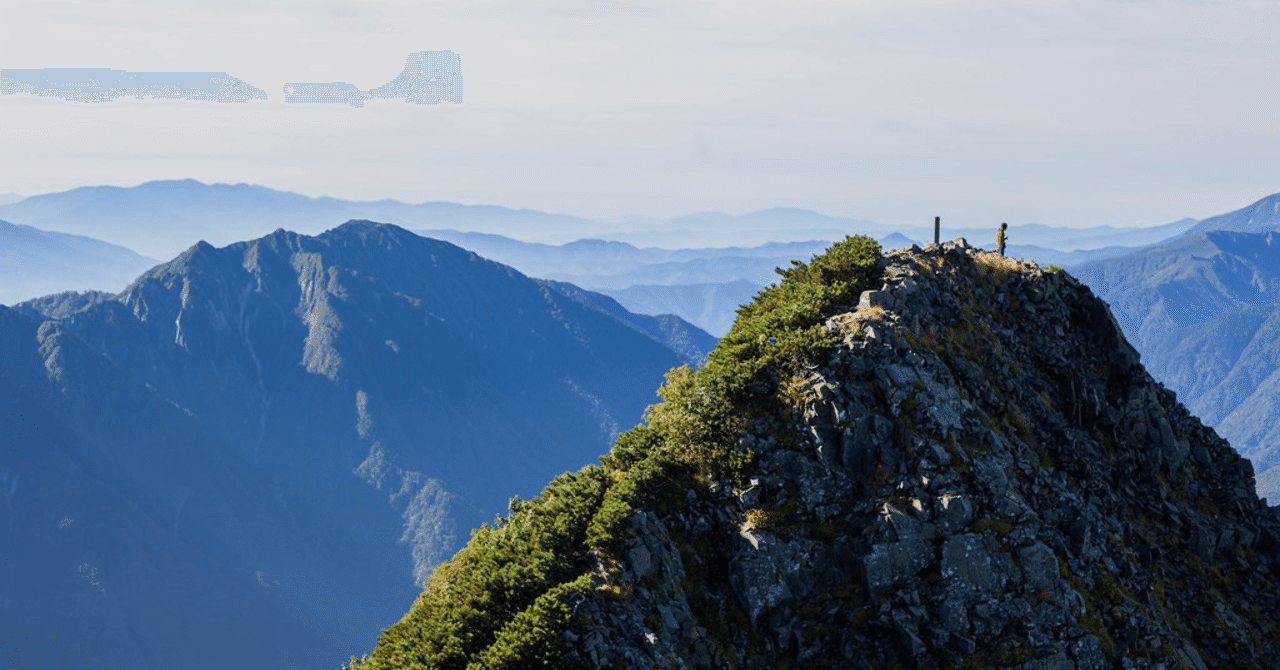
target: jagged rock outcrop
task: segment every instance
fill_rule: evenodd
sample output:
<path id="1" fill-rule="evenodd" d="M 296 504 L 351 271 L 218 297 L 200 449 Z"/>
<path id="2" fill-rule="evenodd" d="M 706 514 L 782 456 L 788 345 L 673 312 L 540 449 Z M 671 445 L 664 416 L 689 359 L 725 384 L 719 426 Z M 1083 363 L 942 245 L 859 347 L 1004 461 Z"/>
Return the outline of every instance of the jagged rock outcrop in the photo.
<path id="1" fill-rule="evenodd" d="M 1186 406 L 1253 463 L 1261 485 L 1268 479 L 1262 475 L 1280 464 L 1280 405 L 1276 401 L 1280 385 L 1280 358 L 1275 342 L 1280 331 L 1280 234 L 1274 231 L 1253 233 L 1215 229 L 1106 261 L 1075 267 L 1076 276 L 1107 302 L 1130 342 L 1141 352 L 1149 373 L 1175 391 Z M 1223 225 L 1261 222 L 1274 197 L 1218 219 Z M 1275 489 L 1262 486 L 1257 493 L 1273 503 L 1280 501 Z"/>
<path id="2" fill-rule="evenodd" d="M 784 425 L 759 420 L 741 439 L 759 457 L 746 481 L 714 481 L 706 491 L 690 491 L 688 507 L 665 515 L 637 511 L 620 570 L 598 572 L 600 582 L 636 584 L 634 597 L 624 601 L 593 600 L 581 608 L 591 620 L 590 633 L 570 633 L 574 653 L 600 667 L 778 667 L 790 661 L 822 667 L 1018 667 L 1042 669 L 1137 667 L 1278 667 L 1280 522 L 1254 495 L 1252 467 L 1146 374 L 1103 303 L 1069 276 L 950 243 L 888 254 L 883 263 L 883 289 L 864 292 L 857 307 L 826 322 L 841 344 L 805 379 L 801 416 Z M 698 583 L 683 582 L 689 563 L 714 563 Z M 795 433 L 795 448 L 783 448 L 770 436 L 779 429 Z M 708 618 L 725 624 L 716 636 L 708 634 Z M 709 618 L 686 605 L 694 594 Z M 718 561 L 697 548 L 715 545 Z"/>
<path id="3" fill-rule="evenodd" d="M 385 633 L 372 656 L 355 667 L 519 667 L 537 661 L 563 667 L 689 668 L 961 668 L 1016 667 L 1031 670 L 1089 670 L 1105 668 L 1280 668 L 1280 517 L 1255 497 L 1252 467 L 1149 376 L 1102 301 L 1069 275 L 971 248 L 961 241 L 887 253 L 868 282 L 843 269 L 857 253 L 838 248 L 784 273 L 783 286 L 740 313 L 739 322 L 701 372 L 672 375 L 646 425 L 624 435 L 604 463 L 557 479 L 536 501 L 513 503 L 511 516 L 477 532 L 468 548 L 437 570 L 412 611 Z M 759 331 L 771 314 L 801 312 L 823 301 L 789 302 L 777 296 L 805 296 L 808 284 L 841 297 L 809 327 Z M 548 546 L 567 558 L 532 563 L 518 556 Z M 735 366 L 753 369 L 737 387 Z M 715 446 L 719 434 L 734 437 L 729 447 Z"/>

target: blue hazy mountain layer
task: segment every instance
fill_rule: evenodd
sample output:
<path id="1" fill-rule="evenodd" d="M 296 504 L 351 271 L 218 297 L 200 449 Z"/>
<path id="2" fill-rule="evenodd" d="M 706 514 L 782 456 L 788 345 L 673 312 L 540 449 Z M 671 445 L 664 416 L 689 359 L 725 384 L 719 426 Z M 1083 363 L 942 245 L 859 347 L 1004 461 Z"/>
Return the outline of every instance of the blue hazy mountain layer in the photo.
<path id="1" fill-rule="evenodd" d="M 268 474 L 211 437 L 195 418 L 56 323 L 0 306 L 0 458 L 0 489 L 4 496 L 0 522 L 0 644 L 7 667 L 108 669 L 215 668 L 243 662 L 245 649 L 260 649 L 273 658 L 262 667 L 335 667 L 333 661 L 359 640 L 352 632 L 329 624 L 325 613 L 290 593 L 310 586 L 290 583 L 301 576 L 283 570 L 284 547 L 310 547 L 321 537 L 326 546 L 342 546 L 355 540 L 295 496 L 286 496 Z M 374 554 L 368 561 L 386 563 Z"/>
<path id="2" fill-rule="evenodd" d="M 649 313 L 642 310 L 630 310 L 608 295 L 585 290 L 570 283 L 547 280 L 537 280 L 541 284 L 584 305 L 613 317 L 673 350 L 683 358 L 686 363 L 694 367 L 700 367 L 705 364 L 707 356 L 715 347 L 718 338 L 703 329 L 691 326 L 691 322 L 678 315 L 660 312 Z"/>
<path id="3" fill-rule="evenodd" d="M 742 305 L 750 303 L 764 287 L 746 280 L 736 280 L 722 283 L 665 285 L 634 285 L 624 289 L 602 292 L 617 300 L 619 304 L 631 312 L 649 314 L 666 312 L 676 315 L 719 338 L 728 333 L 737 315 L 737 311 Z"/>
<path id="4" fill-rule="evenodd" d="M 1215 231 L 1183 237 L 1172 242 L 1078 268 L 1075 274 L 1109 304 L 1126 336 L 1139 352 L 1152 375 L 1177 393 L 1183 403 L 1230 442 L 1261 473 L 1280 466 L 1280 352 L 1274 344 L 1280 339 L 1280 232 L 1255 233 Z M 1226 214 L 1218 220 L 1243 219 Z"/>
<path id="5" fill-rule="evenodd" d="M 713 212 L 663 219 L 629 217 L 608 221 L 613 226 L 604 237 L 641 246 L 712 246 L 722 243 L 725 231 L 733 231 L 735 242 L 751 245 L 782 239 L 793 240 L 811 239 L 838 240 L 849 234 L 864 234 L 880 239 L 895 232 L 910 240 L 907 244 L 893 243 L 894 247 L 928 243 L 934 240 L 933 222 L 901 222 L 890 224 L 851 218 L 829 216 L 798 208 L 774 208 L 740 215 Z M 1009 233 L 1013 243 L 1067 251 L 1098 249 L 1109 247 L 1140 247 L 1167 240 L 1183 232 L 1198 222 L 1194 219 L 1187 218 L 1172 223 L 1145 227 L 1120 227 L 1101 225 L 1081 228 L 1038 224 L 1010 224 Z M 973 244 L 982 247 L 994 246 L 995 233 L 1000 221 L 994 221 L 987 227 L 956 227 L 950 219 L 943 217 L 940 234 L 942 242 L 964 237 Z"/>
<path id="6" fill-rule="evenodd" d="M 675 314 L 716 336 L 723 336 L 735 320 L 737 308 L 752 298 L 757 291 L 776 281 L 775 267 L 788 267 L 791 259 L 806 259 L 826 248 L 831 241 L 777 242 L 751 247 L 684 249 L 639 248 L 623 242 L 588 239 L 557 246 L 525 242 L 497 235 L 451 230 L 418 230 L 421 234 L 449 241 L 488 257 L 516 267 L 527 274 L 567 282 L 610 295 L 631 311 L 646 314 Z M 1042 264 L 1072 267 L 1086 262 L 1121 255 L 1135 250 L 1131 247 L 1116 246 L 1093 250 L 1063 251 L 1030 245 L 1012 245 L 1009 254 L 1034 260 Z M 910 246 L 916 242 L 897 232 L 879 239 L 884 249 Z M 1162 237 L 1182 229 L 1163 227 L 1154 234 Z M 719 218 L 702 214 L 694 219 L 705 222 Z M 1177 225 L 1184 226 L 1194 222 L 1189 219 Z"/>
<path id="7" fill-rule="evenodd" d="M 618 231 L 619 223 L 525 209 L 440 202 L 409 204 L 393 200 L 351 201 L 327 197 L 318 198 L 246 184 L 206 184 L 190 179 L 147 182 L 134 187 L 92 186 L 33 196 L 0 207 L 0 220 L 100 239 L 154 258 L 170 258 L 202 239 L 218 246 L 259 237 L 281 227 L 312 235 L 351 219 L 375 220 L 441 235 L 459 231 L 498 235 L 534 243 L 561 245 L 586 238 L 606 239 L 641 247 L 661 246 L 662 250 L 721 247 L 728 237 L 741 248 L 768 251 L 768 244 L 828 243 L 850 234 L 868 234 L 879 240 L 896 231 L 917 242 L 925 241 L 910 229 L 845 218 L 828 217 L 806 210 L 783 208 L 735 216 L 723 214 L 632 221 L 629 231 Z M 1095 228 L 1077 229 L 1027 226 L 1028 234 L 1013 226 L 1012 248 L 1035 244 L 1054 250 L 1073 241 L 1088 241 L 1092 248 L 1148 245 L 1171 237 L 1194 224 L 1194 219 L 1146 229 Z M 988 230 L 956 230 L 943 224 L 943 240 L 965 235 L 975 246 L 994 246 L 994 226 Z M 805 257 L 812 252 L 777 246 L 775 256 Z"/>
<path id="8" fill-rule="evenodd" d="M 137 254 L 128 249 L 90 238 L 41 230 L 27 226 L 16 225 L 0 220 L 0 304 L 10 305 L 49 294 L 72 290 L 105 290 L 115 292 L 124 288 L 142 272 L 160 262 Z"/>
<path id="9" fill-rule="evenodd" d="M 392 200 L 355 202 L 327 197 L 316 198 L 247 184 L 206 184 L 189 179 L 148 182 L 134 187 L 89 186 L 58 193 L 36 195 L 8 205 L 0 205 L 0 219 L 37 228 L 87 236 L 123 246 L 149 257 L 171 258 L 201 240 L 220 246 L 267 235 L 279 227 L 306 234 L 317 234 L 351 219 L 370 219 L 413 228 L 447 228 L 488 230 L 514 236 L 556 236 L 568 241 L 589 235 L 601 226 L 598 222 L 566 215 L 487 205 L 466 205 L 443 202 L 408 204 Z"/>
<path id="10" fill-rule="evenodd" d="M 1280 230 L 1280 192 L 1261 199 L 1245 207 L 1235 211 L 1205 219 L 1186 231 L 1185 235 L 1193 235 L 1213 231 L 1264 232 Z"/>
<path id="11" fill-rule="evenodd" d="M 222 103 L 242 103 L 257 99 L 267 100 L 265 92 L 223 72 L 131 72 L 106 68 L 45 68 L 41 69 L 0 69 L 0 94 L 28 93 L 42 97 L 55 97 L 78 102 L 109 102 L 125 97 L 179 100 L 204 100 Z"/>
<path id="12" fill-rule="evenodd" d="M 511 495 L 530 497 L 555 475 L 594 459 L 620 431 L 636 425 L 667 370 L 685 360 L 650 334 L 513 270 L 445 242 L 426 239 L 394 226 L 353 221 L 313 238 L 283 231 L 218 249 L 202 243 L 145 273 L 121 293 L 60 294 L 0 309 L 0 433 L 0 603 L 0 648 L 14 667 L 140 668 L 337 667 L 413 603 L 429 570 L 464 543 L 467 530 L 506 510 Z"/>
<path id="13" fill-rule="evenodd" d="M 446 240 L 487 257 L 513 266 L 528 274 L 553 279 L 573 280 L 568 278 L 602 278 L 598 281 L 572 282 L 589 288 L 628 286 L 637 282 L 622 277 L 630 273 L 643 272 L 643 268 L 667 264 L 676 267 L 680 264 L 726 258 L 739 258 L 754 264 L 748 271 L 753 277 L 776 277 L 771 268 L 778 262 L 788 266 L 790 259 L 807 258 L 831 245 L 829 239 L 792 242 L 772 242 L 752 247 L 719 247 L 674 249 L 656 248 L 639 248 L 629 243 L 596 239 L 581 239 L 559 245 L 526 242 L 500 235 L 452 230 L 420 230 L 419 234 Z M 729 281 L 735 278 L 724 274 L 710 275 L 712 281 Z M 650 283 L 680 283 L 664 280 Z M 767 266 L 762 274 L 756 268 Z"/>
<path id="14" fill-rule="evenodd" d="M 389 82 L 377 88 L 363 91 L 353 85 L 342 82 L 324 83 L 288 83 L 284 85 L 285 101 L 289 103 L 345 103 L 357 108 L 363 107 L 366 101 L 378 98 L 390 99 L 403 98 L 407 103 L 436 105 L 444 101 L 460 105 L 463 101 L 463 78 L 459 54 L 447 51 L 424 51 L 410 54 L 401 73 Z"/>

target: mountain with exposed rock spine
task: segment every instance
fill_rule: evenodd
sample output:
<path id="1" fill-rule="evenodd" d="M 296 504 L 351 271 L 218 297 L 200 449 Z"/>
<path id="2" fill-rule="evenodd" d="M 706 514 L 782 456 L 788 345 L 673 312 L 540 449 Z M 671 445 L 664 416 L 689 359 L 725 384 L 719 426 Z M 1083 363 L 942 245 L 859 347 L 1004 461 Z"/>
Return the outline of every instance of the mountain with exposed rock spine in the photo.
<path id="1" fill-rule="evenodd" d="M 667 369 L 701 356 L 709 336 L 678 320 L 633 316 L 602 295 L 545 284 L 452 245 L 385 224 L 352 221 L 314 237 L 284 231 L 220 248 L 202 242 L 144 274 L 120 293 L 62 293 L 0 309 L 0 614 L 0 658 L 13 667 L 163 669 L 333 667 L 365 645 L 418 592 L 432 568 L 465 544 L 468 529 L 504 510 L 512 493 L 533 494 L 552 476 L 607 449 L 619 431 L 637 422 Z"/>
<path id="2" fill-rule="evenodd" d="M 1104 304 L 1069 274 L 970 248 L 963 240 L 885 254 L 868 238 L 849 238 L 807 264 L 798 263 L 748 306 L 701 370 L 674 370 L 644 424 L 623 435 L 600 464 L 555 478 L 535 500 L 512 500 L 511 514 L 475 531 L 468 546 L 436 570 L 406 616 L 384 632 L 371 654 L 350 664 L 358 668 L 626 667 L 631 668 L 1023 668 L 1027 670 L 1089 670 L 1105 668 L 1276 668 L 1280 657 L 1280 517 L 1255 497 L 1252 467 L 1148 375 Z"/>

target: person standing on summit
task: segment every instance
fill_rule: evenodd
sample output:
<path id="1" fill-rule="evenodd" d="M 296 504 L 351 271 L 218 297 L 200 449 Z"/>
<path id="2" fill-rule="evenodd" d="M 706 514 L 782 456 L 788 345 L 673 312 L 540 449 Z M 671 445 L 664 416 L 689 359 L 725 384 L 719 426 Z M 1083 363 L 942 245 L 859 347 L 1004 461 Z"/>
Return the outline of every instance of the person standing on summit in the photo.
<path id="1" fill-rule="evenodd" d="M 1002 257 L 1005 256 L 1006 243 L 1007 239 L 1006 233 L 1007 223 L 1002 223 L 1000 228 L 997 232 L 996 239 L 999 252 Z"/>

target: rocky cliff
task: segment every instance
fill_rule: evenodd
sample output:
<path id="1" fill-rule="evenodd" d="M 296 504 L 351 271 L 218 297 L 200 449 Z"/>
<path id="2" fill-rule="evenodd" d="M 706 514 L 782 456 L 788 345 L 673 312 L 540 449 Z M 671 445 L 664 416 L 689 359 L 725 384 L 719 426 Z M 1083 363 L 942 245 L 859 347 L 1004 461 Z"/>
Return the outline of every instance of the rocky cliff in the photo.
<path id="1" fill-rule="evenodd" d="M 963 241 L 878 255 L 868 240 L 854 238 L 784 273 L 783 281 L 748 306 L 702 370 L 674 372 L 644 425 L 625 434 L 601 464 L 559 477 L 534 501 L 513 500 L 511 515 L 476 531 L 469 546 L 435 572 L 411 610 L 356 667 L 674 667 L 1023 668 L 1041 670 L 1112 668 L 1274 668 L 1280 655 L 1280 518 L 1255 497 L 1252 467 L 1148 375 L 1102 301 L 1069 275 L 970 248 Z"/>
<path id="2" fill-rule="evenodd" d="M 1219 230 L 1185 237 L 1110 260 L 1076 267 L 1075 274 L 1107 301 L 1130 342 L 1140 351 L 1150 374 L 1177 392 L 1186 406 L 1254 463 L 1261 484 L 1268 470 L 1277 469 L 1270 477 L 1280 476 L 1280 353 L 1274 343 L 1280 335 L 1280 233 Z M 1259 495 L 1280 503 L 1280 488 L 1259 487 Z M 1244 217 L 1237 213 L 1216 219 L 1243 225 Z M 1266 200 L 1247 211 L 1256 211 Z"/>

